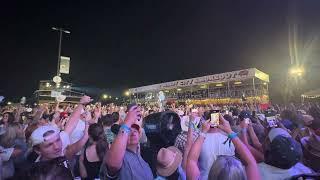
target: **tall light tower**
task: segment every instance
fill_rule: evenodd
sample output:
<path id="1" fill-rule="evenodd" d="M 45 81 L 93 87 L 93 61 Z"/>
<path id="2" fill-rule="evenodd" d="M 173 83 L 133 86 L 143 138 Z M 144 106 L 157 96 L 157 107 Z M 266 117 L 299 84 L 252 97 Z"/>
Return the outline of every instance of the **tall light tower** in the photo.
<path id="1" fill-rule="evenodd" d="M 62 33 L 70 34 L 71 32 L 67 30 L 61 28 L 53 27 L 52 26 L 52 30 L 58 31 L 59 33 L 59 43 L 58 56 L 57 71 L 57 76 L 58 76 L 62 75 L 60 73 L 60 68 L 61 52 L 62 37 Z"/>

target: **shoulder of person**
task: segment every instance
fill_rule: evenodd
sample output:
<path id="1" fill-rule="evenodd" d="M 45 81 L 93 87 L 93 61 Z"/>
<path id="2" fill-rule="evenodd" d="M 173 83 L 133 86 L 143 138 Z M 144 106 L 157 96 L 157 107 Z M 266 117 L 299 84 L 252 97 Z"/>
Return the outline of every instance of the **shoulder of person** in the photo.
<path id="1" fill-rule="evenodd" d="M 306 166 L 300 162 L 297 163 L 297 164 L 292 167 L 292 171 L 293 170 L 298 173 L 313 173 L 313 171 L 311 170 L 312 169 Z"/>

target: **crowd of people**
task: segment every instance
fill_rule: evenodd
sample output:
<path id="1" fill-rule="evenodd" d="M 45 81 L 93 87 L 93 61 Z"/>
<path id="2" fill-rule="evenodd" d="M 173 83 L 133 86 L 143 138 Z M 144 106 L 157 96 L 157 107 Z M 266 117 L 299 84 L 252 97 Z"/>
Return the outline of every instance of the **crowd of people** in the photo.
<path id="1" fill-rule="evenodd" d="M 94 103 L 89 96 L 83 96 L 78 104 L 73 105 L 64 103 L 44 104 L 33 106 L 28 106 L 19 103 L 1 106 L 0 135 L 0 179 L 30 179 L 34 180 L 53 179 L 63 180 L 68 179 L 99 179 L 148 180 L 154 179 L 161 180 L 210 179 L 224 180 L 295 179 L 301 178 L 308 179 L 320 179 L 320 107 L 318 103 L 279 105 L 271 105 L 266 109 L 261 108 L 257 105 L 247 104 L 237 104 L 221 106 L 215 105 L 196 105 L 172 103 L 160 108 L 157 104 L 131 104 L 127 106 L 122 105 Z M 146 155 L 144 149 L 149 148 L 151 139 L 145 126 L 147 117 L 154 113 L 171 112 L 177 114 L 180 122 L 178 134 L 173 143 L 163 144 L 152 156 L 156 163 L 151 163 L 145 159 Z M 218 112 L 218 124 L 212 124 L 212 114 Z M 169 130 L 174 128 L 167 126 Z"/>

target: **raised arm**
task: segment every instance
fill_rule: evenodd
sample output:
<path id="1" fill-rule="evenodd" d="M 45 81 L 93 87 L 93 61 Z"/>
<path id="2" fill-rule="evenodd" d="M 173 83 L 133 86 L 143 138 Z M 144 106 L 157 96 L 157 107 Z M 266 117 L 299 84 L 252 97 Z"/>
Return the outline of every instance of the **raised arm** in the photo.
<path id="1" fill-rule="evenodd" d="M 242 129 L 242 132 L 239 137 L 240 137 L 241 141 L 245 144 L 243 145 L 246 145 L 249 150 L 250 151 L 257 162 L 262 162 L 264 161 L 264 157 L 263 153 L 251 146 L 248 142 L 247 130 L 246 128 L 244 132 L 244 129 Z"/>
<path id="2" fill-rule="evenodd" d="M 89 124 L 90 123 L 86 122 L 84 134 L 81 139 L 76 142 L 75 143 L 68 146 L 65 151 L 65 155 L 67 159 L 71 159 L 75 157 L 73 156 L 80 151 L 82 150 L 82 149 L 85 145 L 89 138 L 88 132 Z"/>
<path id="3" fill-rule="evenodd" d="M 79 120 L 81 112 L 83 109 L 85 104 L 87 104 L 92 101 L 90 97 L 88 96 L 83 96 L 80 100 L 79 104 L 78 105 L 74 110 L 71 115 L 65 127 L 64 131 L 69 135 L 72 133 L 76 126 Z"/>
<path id="4" fill-rule="evenodd" d="M 55 110 L 55 112 L 59 112 L 59 107 L 60 103 L 57 101 L 55 108 L 54 112 Z"/>
<path id="5" fill-rule="evenodd" d="M 252 124 L 251 122 L 248 126 L 248 132 L 251 139 L 253 143 L 253 146 L 259 150 L 259 151 L 263 152 L 262 149 L 262 145 L 259 140 L 258 137 L 257 137 L 255 132 L 252 126 Z"/>
<path id="6" fill-rule="evenodd" d="M 107 153 L 105 157 L 105 160 L 109 175 L 113 175 L 117 173 L 120 169 L 122 166 L 123 160 L 127 145 L 128 138 L 130 134 L 130 129 L 135 120 L 139 118 L 140 112 L 137 106 L 133 106 L 129 111 L 120 129 L 118 134 L 114 140 L 114 141 Z"/>
<path id="7" fill-rule="evenodd" d="M 187 165 L 187 163 L 188 155 L 193 143 L 193 133 L 195 125 L 194 126 L 193 118 L 189 120 L 189 126 L 187 136 L 187 141 L 185 146 L 183 155 L 182 168 L 183 168 L 185 172 L 186 171 Z"/>
<path id="8" fill-rule="evenodd" d="M 199 179 L 200 173 L 200 171 L 198 165 L 198 161 L 200 154 L 200 150 L 201 152 L 202 145 L 205 139 L 205 134 L 209 131 L 210 127 L 210 123 L 209 120 L 202 124 L 202 131 L 195 142 L 194 142 L 188 155 L 186 171 L 187 175 L 187 179 L 194 180 Z"/>
<path id="9" fill-rule="evenodd" d="M 238 137 L 234 137 L 233 139 L 232 137 L 232 141 L 236 149 L 236 150 L 240 156 L 241 160 L 245 163 L 245 167 L 248 180 L 259 180 L 260 178 L 260 176 L 257 164 L 254 158 L 249 150 L 241 141 Z M 220 123 L 219 128 L 226 132 L 227 134 L 231 134 L 234 133 L 231 129 L 229 122 L 227 121 L 220 115 Z"/>

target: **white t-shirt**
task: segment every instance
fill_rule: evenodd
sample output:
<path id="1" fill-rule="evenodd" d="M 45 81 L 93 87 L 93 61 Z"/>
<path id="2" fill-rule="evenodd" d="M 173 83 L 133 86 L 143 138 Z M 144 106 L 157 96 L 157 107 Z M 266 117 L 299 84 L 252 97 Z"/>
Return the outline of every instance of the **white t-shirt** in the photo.
<path id="1" fill-rule="evenodd" d="M 85 129 L 85 122 L 83 120 L 79 119 L 79 120 L 76 127 L 75 128 L 71 134 L 70 137 L 71 144 L 75 143 L 81 139 L 83 137 Z M 81 151 L 80 151 L 76 154 L 79 155 L 81 154 Z"/>
<path id="2" fill-rule="evenodd" d="M 227 144 L 222 144 L 226 141 L 227 137 L 226 135 L 219 133 L 208 133 L 204 142 L 201 150 L 199 159 L 200 179 L 207 179 L 210 170 L 212 165 L 219 155 L 225 155 L 234 156 L 235 154 L 235 148 L 232 142 L 231 143 L 229 147 L 229 142 L 225 143 Z"/>
<path id="3" fill-rule="evenodd" d="M 62 142 L 62 155 L 64 155 L 64 151 L 67 147 L 69 145 L 73 143 L 70 142 L 70 138 L 69 136 L 66 132 L 62 131 L 60 133 L 60 138 Z"/>
<path id="4" fill-rule="evenodd" d="M 309 168 L 305 166 L 301 163 L 300 162 L 296 164 L 296 165 L 289 169 L 281 169 L 264 163 L 260 163 L 258 164 L 258 168 L 260 172 L 261 178 L 263 180 L 271 180 L 269 179 L 276 180 L 283 180 L 291 177 L 297 175 L 301 174 L 312 173 L 312 172 Z"/>

